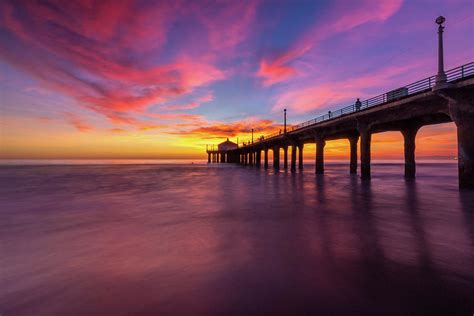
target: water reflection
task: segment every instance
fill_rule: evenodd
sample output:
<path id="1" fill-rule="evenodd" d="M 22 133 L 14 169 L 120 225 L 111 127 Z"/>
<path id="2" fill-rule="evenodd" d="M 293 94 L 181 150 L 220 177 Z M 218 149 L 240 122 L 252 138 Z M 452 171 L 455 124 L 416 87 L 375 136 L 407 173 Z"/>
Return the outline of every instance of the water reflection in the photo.
<path id="1" fill-rule="evenodd" d="M 348 175 L 346 165 L 329 165 L 324 176 L 315 176 L 311 167 L 300 173 L 236 167 L 229 165 L 193 166 L 55 166 L 1 167 L 0 261 L 0 313 L 7 315 L 105 315 L 159 315 L 370 314 L 385 315 L 470 313 L 473 308 L 474 276 L 472 265 L 474 258 L 474 199 L 472 193 L 458 192 L 455 165 L 420 165 L 416 181 L 404 181 L 398 165 L 384 165 L 371 181 L 361 181 L 357 175 Z"/>

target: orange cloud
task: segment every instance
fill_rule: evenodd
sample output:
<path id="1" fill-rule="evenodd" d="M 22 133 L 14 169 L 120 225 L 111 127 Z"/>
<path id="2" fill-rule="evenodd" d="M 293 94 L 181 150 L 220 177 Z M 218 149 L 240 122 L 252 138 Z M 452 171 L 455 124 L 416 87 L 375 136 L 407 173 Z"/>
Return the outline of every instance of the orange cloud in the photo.
<path id="1" fill-rule="evenodd" d="M 91 126 L 76 115 L 72 113 L 65 113 L 65 116 L 68 122 L 78 130 L 78 131 L 83 132 L 87 132 L 93 129 L 92 128 Z"/>
<path id="2" fill-rule="evenodd" d="M 223 123 L 217 122 L 209 124 L 197 128 L 193 128 L 177 132 L 172 132 L 169 134 L 176 134 L 180 135 L 191 136 L 208 139 L 215 138 L 220 138 L 240 136 L 247 136 L 251 134 L 251 130 L 254 129 L 254 137 L 256 140 L 259 136 L 273 133 L 283 127 L 271 120 L 261 120 L 250 118 L 248 120 L 230 123 Z"/>

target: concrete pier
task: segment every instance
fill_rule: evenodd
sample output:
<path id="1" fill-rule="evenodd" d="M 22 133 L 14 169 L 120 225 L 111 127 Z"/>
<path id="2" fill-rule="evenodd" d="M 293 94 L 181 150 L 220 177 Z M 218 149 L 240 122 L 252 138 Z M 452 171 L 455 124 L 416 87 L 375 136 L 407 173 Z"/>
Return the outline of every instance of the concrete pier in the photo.
<path id="1" fill-rule="evenodd" d="M 370 166 L 371 158 L 371 137 L 372 133 L 366 125 L 359 128 L 360 138 L 361 167 L 361 179 L 371 179 L 371 164 Z"/>
<path id="2" fill-rule="evenodd" d="M 358 163 L 357 158 L 357 145 L 359 140 L 359 136 L 357 135 L 353 135 L 348 138 L 350 145 L 350 174 L 356 174 L 357 172 L 357 167 Z"/>
<path id="3" fill-rule="evenodd" d="M 456 125 L 457 129 L 458 151 L 458 167 L 459 187 L 465 189 L 474 189 L 474 93 L 470 90 L 457 91 L 453 86 L 438 92 L 448 102 L 449 116 Z"/>
<path id="4" fill-rule="evenodd" d="M 291 146 L 291 170 L 292 172 L 296 171 L 296 155 L 297 145 L 293 143 Z"/>
<path id="5" fill-rule="evenodd" d="M 404 147 L 405 169 L 405 175 L 404 173 L 405 178 L 415 178 L 416 171 L 415 152 L 415 148 L 416 146 L 415 141 L 416 135 L 420 127 L 414 124 L 411 124 L 401 130 L 401 132 L 404 138 Z"/>
<path id="6" fill-rule="evenodd" d="M 261 138 L 254 142 L 249 142 L 225 152 L 221 159 L 217 158 L 218 151 L 208 151 L 208 162 L 229 161 L 229 159 L 239 161 L 245 165 L 250 164 L 260 165 L 261 151 L 264 152 L 264 166 L 268 169 L 268 150 L 273 150 L 273 166 L 276 171 L 280 169 L 280 148 L 283 148 L 283 168 L 288 169 L 288 147 L 291 147 L 291 171 L 296 171 L 296 159 L 298 155 L 298 169 L 303 169 L 303 154 L 304 144 L 316 143 L 315 174 L 324 174 L 324 149 L 327 141 L 342 139 L 348 139 L 350 146 L 350 173 L 356 175 L 360 158 L 360 178 L 371 179 L 371 146 L 372 134 L 390 131 L 400 131 L 404 138 L 405 178 L 410 179 L 416 177 L 416 138 L 418 130 L 424 126 L 449 122 L 454 122 L 457 128 L 459 188 L 474 189 L 474 62 L 447 71 L 447 82 L 435 87 L 432 85 L 433 77 L 428 78 L 362 102 L 359 106 L 351 106 L 331 112 L 331 116 L 325 115 L 293 127 L 286 129 L 285 133 L 276 133 L 270 136 Z"/>
<path id="7" fill-rule="evenodd" d="M 316 148 L 315 167 L 315 173 L 318 174 L 323 174 L 324 172 L 324 148 L 326 143 L 323 139 L 319 137 L 315 137 Z"/>
<path id="8" fill-rule="evenodd" d="M 280 168 L 280 147 L 276 146 L 273 149 L 273 166 L 275 170 L 279 170 Z"/>
<path id="9" fill-rule="evenodd" d="M 298 153 L 299 159 L 298 168 L 301 170 L 303 170 L 303 152 L 304 144 L 302 143 L 298 145 Z"/>
<path id="10" fill-rule="evenodd" d="M 268 148 L 264 148 L 264 168 L 268 168 Z"/>

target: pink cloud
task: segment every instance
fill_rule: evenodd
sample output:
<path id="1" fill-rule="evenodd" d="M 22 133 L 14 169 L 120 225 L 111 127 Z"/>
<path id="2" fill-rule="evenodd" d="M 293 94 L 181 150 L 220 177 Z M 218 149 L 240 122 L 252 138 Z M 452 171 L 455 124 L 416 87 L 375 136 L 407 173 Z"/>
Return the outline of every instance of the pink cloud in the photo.
<path id="1" fill-rule="evenodd" d="M 422 60 L 402 66 L 390 66 L 377 69 L 377 70 L 358 77 L 351 77 L 343 79 L 335 79 L 324 83 L 310 82 L 306 82 L 304 86 L 299 85 L 286 90 L 276 96 L 276 102 L 272 109 L 274 111 L 279 111 L 286 107 L 292 111 L 299 114 L 318 109 L 323 109 L 331 106 L 342 107 L 349 104 L 343 104 L 354 102 L 356 98 L 372 97 L 374 95 L 367 95 L 366 88 L 379 89 L 381 94 L 387 89 L 392 88 L 398 76 L 403 75 L 403 82 L 409 82 L 412 80 L 418 80 L 418 73 L 414 71 L 424 64 Z"/>
<path id="2" fill-rule="evenodd" d="M 216 6 L 211 13 L 208 6 L 187 4 L 180 2 L 165 2 L 153 3 L 126 0 L 93 2 L 83 1 L 52 2 L 47 5 L 41 2 L 21 1 L 5 1 L 0 4 L 0 26 L 7 34 L 3 47 L 0 51 L 0 58 L 38 79 L 45 88 L 57 91 L 74 98 L 82 105 L 106 116 L 114 123 L 141 125 L 131 117 L 131 112 L 143 112 L 151 105 L 192 93 L 196 88 L 203 87 L 229 76 L 228 72 L 218 67 L 219 49 L 231 49 L 245 38 L 250 30 L 248 26 L 254 18 L 255 4 L 234 3 Z M 199 47 L 189 47 L 183 42 L 175 54 L 165 54 L 164 45 L 168 39 L 171 25 L 179 19 L 189 22 L 193 27 L 208 30 L 205 34 L 210 45 L 203 44 Z M 227 38 L 221 32 L 227 24 L 232 25 Z M 190 109 L 207 100 L 197 100 L 195 104 L 189 104 L 183 109 Z"/>
<path id="3" fill-rule="evenodd" d="M 208 41 L 210 46 L 215 49 L 221 50 L 226 49 L 232 49 L 241 42 L 253 31 L 252 28 L 256 13 L 257 6 L 259 1 L 236 1 L 232 2 L 222 2 L 226 5 L 220 10 L 211 14 L 205 14 L 199 15 L 199 18 L 206 27 L 208 31 L 209 35 Z M 224 24 L 226 26 L 224 31 L 222 28 Z"/>
<path id="4" fill-rule="evenodd" d="M 285 51 L 274 56 L 266 56 L 260 63 L 260 67 L 256 74 L 262 81 L 264 86 L 270 86 L 277 83 L 285 81 L 298 74 L 298 70 L 292 65 L 294 61 L 308 53 L 323 41 L 339 33 L 346 32 L 358 26 L 371 22 L 383 22 L 397 12 L 401 6 L 403 0 L 389 0 L 385 1 L 371 0 L 365 0 L 361 2 L 356 2 L 340 1 L 336 2 L 332 10 L 311 29 L 307 32 Z"/>
<path id="5" fill-rule="evenodd" d="M 195 101 L 189 103 L 183 104 L 173 104 L 160 107 L 163 110 L 185 110 L 194 109 L 200 107 L 202 103 L 204 103 L 209 102 L 214 100 L 214 96 L 212 92 L 207 92 L 207 93 L 200 96 L 195 99 Z"/>
<path id="6" fill-rule="evenodd" d="M 92 130 L 92 126 L 87 123 L 78 116 L 72 113 L 66 113 L 63 115 L 65 115 L 67 122 L 68 122 L 79 131 L 82 132 L 87 132 L 91 130 Z"/>

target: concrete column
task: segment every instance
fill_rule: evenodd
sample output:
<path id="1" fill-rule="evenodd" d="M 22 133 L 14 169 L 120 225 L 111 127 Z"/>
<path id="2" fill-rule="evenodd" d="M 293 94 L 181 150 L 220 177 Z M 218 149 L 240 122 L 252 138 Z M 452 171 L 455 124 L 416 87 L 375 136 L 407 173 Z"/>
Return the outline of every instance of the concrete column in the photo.
<path id="1" fill-rule="evenodd" d="M 212 154 L 208 153 L 208 163 L 211 163 L 211 155 Z"/>
<path id="2" fill-rule="evenodd" d="M 220 156 L 221 159 L 220 160 L 221 163 L 225 163 L 225 153 L 221 153 Z"/>
<path id="3" fill-rule="evenodd" d="M 277 146 L 276 145 L 273 149 L 273 166 L 275 170 L 279 170 L 280 168 L 280 148 Z"/>
<path id="4" fill-rule="evenodd" d="M 471 119 L 469 123 L 468 120 L 463 120 L 462 122 L 458 122 L 457 127 L 458 149 L 458 169 L 459 187 L 466 189 L 474 189 L 474 119 Z"/>
<path id="5" fill-rule="evenodd" d="M 361 139 L 360 143 L 361 161 L 361 178 L 364 179 L 370 179 L 371 177 L 370 163 L 371 159 L 371 132 L 366 128 L 364 128 L 360 130 L 360 135 Z"/>
<path id="6" fill-rule="evenodd" d="M 265 148 L 264 151 L 264 168 L 268 168 L 268 148 Z"/>
<path id="7" fill-rule="evenodd" d="M 299 161 L 299 165 L 298 165 L 300 170 L 304 169 L 303 168 L 303 153 L 304 145 L 302 142 L 301 145 L 300 143 L 298 147 Z"/>
<path id="8" fill-rule="evenodd" d="M 259 148 L 256 153 L 256 166 L 259 167 L 260 167 L 261 163 L 261 151 Z"/>
<path id="9" fill-rule="evenodd" d="M 404 138 L 404 146 L 405 168 L 405 178 L 415 178 L 416 171 L 415 152 L 415 140 L 418 129 L 419 131 L 419 126 L 412 125 L 414 126 L 408 126 L 402 129 L 401 132 Z"/>
<path id="10" fill-rule="evenodd" d="M 288 168 L 288 147 L 286 144 L 283 148 L 284 152 L 284 169 L 287 170 Z"/>
<path id="11" fill-rule="evenodd" d="M 249 152 L 249 165 L 253 165 L 253 152 Z"/>
<path id="12" fill-rule="evenodd" d="M 292 144 L 291 151 L 291 170 L 292 172 L 296 171 L 296 151 L 297 147 L 296 144 Z"/>
<path id="13" fill-rule="evenodd" d="M 350 148 L 350 174 L 356 174 L 357 172 L 357 165 L 358 163 L 357 158 L 358 160 L 357 153 L 357 146 L 359 138 L 359 136 L 351 136 L 350 138 L 349 136 Z"/>
<path id="14" fill-rule="evenodd" d="M 325 141 L 322 139 L 317 137 L 315 138 L 316 146 L 316 151 L 315 166 L 315 170 L 316 174 L 323 174 L 324 172 L 324 151 Z"/>
<path id="15" fill-rule="evenodd" d="M 244 154 L 244 165 L 247 165 L 248 163 L 248 154 L 246 151 Z"/>
<path id="16" fill-rule="evenodd" d="M 448 88 L 440 92 L 441 96 L 448 100 L 449 113 L 457 128 L 458 152 L 458 173 L 459 187 L 463 189 L 474 189 L 474 98 L 472 94 L 465 90 L 451 91 Z"/>

